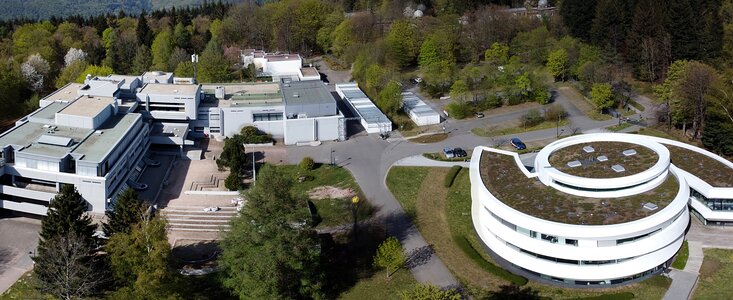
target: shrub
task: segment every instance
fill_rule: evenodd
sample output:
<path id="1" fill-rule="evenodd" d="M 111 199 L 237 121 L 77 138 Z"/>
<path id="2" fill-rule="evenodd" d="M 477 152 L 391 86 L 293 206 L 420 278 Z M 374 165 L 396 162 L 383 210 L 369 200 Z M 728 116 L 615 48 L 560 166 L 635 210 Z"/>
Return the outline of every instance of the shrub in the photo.
<path id="1" fill-rule="evenodd" d="M 538 125 L 544 121 L 544 118 L 541 113 L 537 110 L 534 109 L 529 111 L 524 115 L 521 118 L 524 127 L 530 127 Z"/>
<path id="2" fill-rule="evenodd" d="M 252 126 L 244 126 L 240 131 L 240 135 L 238 135 L 242 143 L 249 144 L 259 144 L 268 143 L 272 142 L 272 135 L 268 134 L 261 133 L 256 127 Z"/>
<path id="3" fill-rule="evenodd" d="M 305 157 L 300 161 L 299 166 L 302 171 L 310 171 L 314 169 L 315 165 L 313 158 L 309 157 Z"/>
<path id="4" fill-rule="evenodd" d="M 456 165 L 449 170 L 444 179 L 444 186 L 447 188 L 451 187 L 457 175 L 463 167 Z"/>
<path id="5" fill-rule="evenodd" d="M 225 186 L 228 190 L 233 191 L 239 190 L 241 186 L 241 181 L 237 173 L 235 172 L 230 172 L 230 173 L 227 177 L 224 182 Z"/>
<path id="6" fill-rule="evenodd" d="M 244 136 L 249 136 L 258 135 L 259 133 L 259 131 L 257 127 L 251 126 L 245 126 L 240 130 L 240 134 Z"/>
<path id="7" fill-rule="evenodd" d="M 545 111 L 544 115 L 544 119 L 548 121 L 556 121 L 559 119 L 564 119 L 567 115 L 567 113 L 561 106 L 557 105 L 550 105 Z"/>
<path id="8" fill-rule="evenodd" d="M 461 119 L 465 118 L 471 114 L 472 113 L 471 108 L 467 103 L 456 102 L 452 102 L 446 106 L 446 110 L 451 118 L 457 119 Z"/>
<path id="9" fill-rule="evenodd" d="M 388 270 L 387 271 L 387 277 L 389 278 L 392 274 L 405 265 L 406 259 L 404 249 L 398 240 L 394 237 L 390 237 L 380 244 L 374 257 L 374 266 Z"/>

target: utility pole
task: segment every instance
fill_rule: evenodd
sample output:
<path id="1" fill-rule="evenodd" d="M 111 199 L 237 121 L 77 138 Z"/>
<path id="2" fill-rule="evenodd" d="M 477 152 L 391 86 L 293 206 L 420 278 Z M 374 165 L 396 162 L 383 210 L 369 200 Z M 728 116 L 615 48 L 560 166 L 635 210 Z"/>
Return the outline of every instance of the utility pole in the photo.
<path id="1" fill-rule="evenodd" d="M 194 54 L 191 55 L 191 60 L 193 64 L 194 70 L 193 76 L 192 80 L 194 84 L 197 83 L 197 71 L 198 55 L 194 53 Z"/>
<path id="2" fill-rule="evenodd" d="M 252 163 L 253 181 L 253 186 L 255 185 L 256 181 L 256 164 L 255 157 L 255 153 L 253 150 L 252 155 Z"/>

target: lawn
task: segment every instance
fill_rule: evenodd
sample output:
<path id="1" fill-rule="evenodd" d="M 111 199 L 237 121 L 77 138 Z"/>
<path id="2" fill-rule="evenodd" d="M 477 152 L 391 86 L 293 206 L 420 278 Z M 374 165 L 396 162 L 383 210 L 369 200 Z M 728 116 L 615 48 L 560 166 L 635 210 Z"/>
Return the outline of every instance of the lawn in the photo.
<path id="1" fill-rule="evenodd" d="M 387 177 L 387 184 L 404 209 L 416 211 L 416 224 L 428 243 L 432 245 L 436 253 L 451 271 L 469 291 L 475 291 L 479 294 L 491 290 L 497 290 L 500 285 L 508 284 L 507 280 L 503 279 L 491 270 L 496 266 L 480 245 L 473 229 L 471 214 L 470 182 L 467 169 L 463 169 L 458 175 L 451 188 L 446 188 L 441 184 L 435 184 L 442 181 L 449 168 L 433 168 L 393 167 Z M 661 299 L 671 282 L 667 277 L 655 276 L 643 282 L 623 287 L 609 289 L 593 290 L 568 289 L 545 285 L 530 281 L 527 286 L 539 291 L 541 296 L 556 299 L 564 299 L 602 297 L 597 299 L 627 299 L 631 293 L 638 299 Z M 467 244 L 461 242 L 461 236 Z"/>
<path id="2" fill-rule="evenodd" d="M 454 162 L 462 162 L 470 159 L 472 151 L 473 150 L 469 150 L 463 149 L 467 151 L 467 156 L 463 157 L 459 157 L 447 158 L 443 152 L 439 152 L 423 153 L 423 157 L 433 160 L 439 161 Z"/>
<path id="3" fill-rule="evenodd" d="M 684 241 L 675 258 L 674 262 L 672 263 L 672 267 L 677 269 L 682 270 L 685 268 L 689 255 L 688 241 Z"/>
<path id="4" fill-rule="evenodd" d="M 605 128 L 613 132 L 618 132 L 630 127 L 634 125 L 625 122 L 620 124 L 607 127 Z"/>
<path id="5" fill-rule="evenodd" d="M 704 258 L 702 266 L 700 270 L 700 275 L 697 286 L 693 292 L 693 299 L 730 299 L 733 294 L 733 285 L 729 284 L 733 281 L 733 250 L 717 249 L 710 249 L 704 249 Z"/>
<path id="6" fill-rule="evenodd" d="M 4 293 L 0 296 L 0 300 L 23 299 L 54 299 L 51 295 L 44 295 L 40 293 L 36 290 L 36 279 L 31 270 L 25 274 L 17 281 Z"/>
<path id="7" fill-rule="evenodd" d="M 354 285 L 351 289 L 340 295 L 338 299 L 348 300 L 351 299 L 355 300 L 368 299 L 400 299 L 399 294 L 402 291 L 409 290 L 417 283 L 410 271 L 403 269 L 396 271 L 388 281 L 386 278 L 386 271 L 375 272 L 371 277 L 361 280 Z"/>
<path id="8" fill-rule="evenodd" d="M 309 198 L 314 204 L 322 220 L 318 227 L 326 227 L 353 223 L 351 198 L 355 195 L 360 197 L 360 199 L 365 200 L 363 194 L 355 180 L 351 174 L 347 169 L 339 167 L 334 167 L 322 164 L 317 166 L 314 170 L 307 172 L 313 179 L 302 182 L 298 182 L 297 178 L 305 173 L 295 165 L 291 165 L 277 166 L 276 168 L 281 171 L 287 176 L 293 179 L 293 192 L 300 196 Z M 360 201 L 357 216 L 358 220 L 364 220 L 370 218 L 375 211 L 368 201 Z"/>
<path id="9" fill-rule="evenodd" d="M 421 136 L 414 138 L 410 138 L 409 141 L 416 143 L 434 143 L 442 141 L 448 138 L 448 134 L 440 133 L 436 134 L 434 134 Z"/>
<path id="10" fill-rule="evenodd" d="M 470 131 L 474 134 L 481 137 L 500 136 L 514 134 L 547 129 L 559 127 L 563 127 L 569 124 L 569 119 L 562 119 L 559 123 L 554 121 L 545 121 L 537 125 L 529 127 L 517 126 L 505 128 L 492 128 L 482 127 L 474 128 Z"/>

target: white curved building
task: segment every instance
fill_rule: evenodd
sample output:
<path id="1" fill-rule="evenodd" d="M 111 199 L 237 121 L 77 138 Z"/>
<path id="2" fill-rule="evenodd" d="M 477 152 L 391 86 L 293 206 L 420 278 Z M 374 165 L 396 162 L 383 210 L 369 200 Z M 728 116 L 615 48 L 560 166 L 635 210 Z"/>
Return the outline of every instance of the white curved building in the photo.
<path id="1" fill-rule="evenodd" d="M 516 153 L 487 147 L 475 147 L 471 161 L 472 216 L 475 229 L 483 243 L 497 256 L 523 272 L 546 279 L 577 285 L 617 284 L 649 275 L 664 269 L 681 246 L 690 215 L 688 204 L 704 222 L 732 222 L 733 215 L 733 204 L 733 163 L 694 146 L 660 138 L 629 134 L 602 133 L 568 137 L 552 143 L 537 153 L 531 173 Z"/>

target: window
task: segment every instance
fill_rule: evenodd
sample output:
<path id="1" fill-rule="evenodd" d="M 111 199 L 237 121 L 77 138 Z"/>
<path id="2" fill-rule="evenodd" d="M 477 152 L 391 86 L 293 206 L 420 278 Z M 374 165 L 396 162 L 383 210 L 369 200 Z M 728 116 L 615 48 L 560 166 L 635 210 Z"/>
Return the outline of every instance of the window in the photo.
<path id="1" fill-rule="evenodd" d="M 554 236 L 543 234 L 541 234 L 541 239 L 545 240 L 552 243 L 556 243 L 558 242 L 558 238 Z"/>
<path id="2" fill-rule="evenodd" d="M 578 241 L 574 239 L 565 239 L 566 246 L 567 245 L 578 246 Z"/>
<path id="3" fill-rule="evenodd" d="M 254 113 L 253 116 L 253 121 L 257 122 L 258 121 L 272 121 L 283 120 L 283 115 L 280 111 L 276 113 Z"/>

